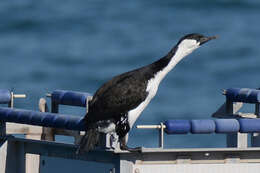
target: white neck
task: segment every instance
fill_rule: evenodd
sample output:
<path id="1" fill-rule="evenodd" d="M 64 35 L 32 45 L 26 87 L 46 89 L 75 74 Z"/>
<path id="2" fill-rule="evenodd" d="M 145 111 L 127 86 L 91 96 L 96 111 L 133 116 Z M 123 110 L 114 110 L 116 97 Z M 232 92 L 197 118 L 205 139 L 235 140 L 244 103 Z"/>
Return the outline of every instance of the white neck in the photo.
<path id="1" fill-rule="evenodd" d="M 156 73 L 153 78 L 151 78 L 148 82 L 146 90 L 148 93 L 148 95 L 144 101 L 136 108 L 130 111 L 128 115 L 128 120 L 131 128 L 139 116 L 145 108 L 149 103 L 154 96 L 155 96 L 159 85 L 162 80 L 167 74 L 169 72 L 176 66 L 178 62 L 182 60 L 183 58 L 189 54 L 194 50 L 199 47 L 199 44 L 192 47 L 189 46 L 192 42 L 194 46 L 194 44 L 193 40 L 189 40 L 187 41 L 183 41 L 180 45 L 179 43 L 178 48 L 177 50 L 166 67 Z"/>
<path id="2" fill-rule="evenodd" d="M 200 46 L 198 45 L 200 44 L 195 44 L 195 46 L 191 47 L 187 46 L 187 45 L 192 43 L 190 42 L 195 42 L 192 40 L 188 40 L 186 41 L 187 40 L 183 41 L 180 45 L 179 43 L 178 48 L 177 50 L 171 59 L 168 65 L 162 70 L 157 73 L 163 73 L 161 81 L 165 76 L 169 71 L 170 71 L 185 57 L 191 53 Z"/>

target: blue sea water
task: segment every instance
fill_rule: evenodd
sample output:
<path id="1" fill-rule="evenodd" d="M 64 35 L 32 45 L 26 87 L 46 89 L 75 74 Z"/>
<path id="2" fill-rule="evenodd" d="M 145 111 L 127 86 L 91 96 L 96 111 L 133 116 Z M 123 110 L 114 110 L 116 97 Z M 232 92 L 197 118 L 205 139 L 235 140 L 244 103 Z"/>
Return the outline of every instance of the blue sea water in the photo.
<path id="1" fill-rule="evenodd" d="M 44 0 L 40 1 L 26 0 L 1 0 L 0 6 L 0 88 L 13 89 L 17 93 L 27 93 L 27 99 L 20 99 L 15 102 L 16 107 L 36 110 L 39 98 L 56 89 L 63 89 L 88 92 L 92 93 L 106 81 L 116 75 L 150 63 L 165 55 L 184 34 L 197 32 L 207 35 L 218 35 L 219 38 L 204 45 L 186 58 L 171 71 L 161 84 L 156 96 L 135 124 L 158 124 L 168 119 L 207 119 L 224 101 L 224 97 L 221 93 L 221 89 L 232 87 L 244 87 L 255 88 L 260 87 L 260 51 L 259 47 L 260 41 L 260 2 L 256 0 L 186 0 L 140 1 L 134 0 L 130 1 L 80 0 L 75 1 L 67 0 Z M 225 147 L 225 136 L 223 135 L 192 135 L 166 136 L 166 147 Z M 158 135 L 156 130 L 141 130 L 133 129 L 130 134 L 129 145 L 134 146 L 156 147 Z M 84 110 L 74 109 L 64 107 L 62 111 L 80 116 L 84 115 Z"/>

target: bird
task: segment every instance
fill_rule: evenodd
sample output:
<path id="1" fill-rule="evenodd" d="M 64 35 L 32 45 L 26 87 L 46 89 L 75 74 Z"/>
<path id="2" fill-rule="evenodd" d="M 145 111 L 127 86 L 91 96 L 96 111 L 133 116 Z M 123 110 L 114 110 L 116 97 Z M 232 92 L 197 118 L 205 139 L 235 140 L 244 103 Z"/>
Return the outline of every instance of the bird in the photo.
<path id="1" fill-rule="evenodd" d="M 127 147 L 128 133 L 133 126 L 135 122 L 156 94 L 159 86 L 162 80 L 176 65 L 181 60 L 205 43 L 218 37 L 214 36 L 206 36 L 196 33 L 192 33 L 182 37 L 172 49 L 164 56 L 158 60 L 150 64 L 116 76 L 101 86 L 95 93 L 92 98 L 88 103 L 88 111 L 83 119 L 86 125 L 85 135 L 82 138 L 78 150 L 87 152 L 94 149 L 98 142 L 100 133 L 109 133 L 114 132 L 119 136 L 120 150 L 136 151 L 140 149 L 140 147 L 133 148 Z"/>

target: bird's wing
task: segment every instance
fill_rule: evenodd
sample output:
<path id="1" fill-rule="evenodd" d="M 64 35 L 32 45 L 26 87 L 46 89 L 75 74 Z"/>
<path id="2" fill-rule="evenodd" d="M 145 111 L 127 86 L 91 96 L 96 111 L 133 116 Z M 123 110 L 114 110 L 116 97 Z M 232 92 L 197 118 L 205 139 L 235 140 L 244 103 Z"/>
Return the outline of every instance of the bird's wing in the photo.
<path id="1" fill-rule="evenodd" d="M 136 108 L 140 103 L 144 101 L 148 93 L 146 92 L 147 80 L 145 80 L 145 75 L 137 75 L 137 70 L 129 72 L 120 75 L 115 77 L 106 83 L 101 87 L 97 90 L 89 104 L 89 111 L 87 119 L 91 119 L 92 122 L 95 121 L 113 118 L 119 118 L 130 110 Z"/>

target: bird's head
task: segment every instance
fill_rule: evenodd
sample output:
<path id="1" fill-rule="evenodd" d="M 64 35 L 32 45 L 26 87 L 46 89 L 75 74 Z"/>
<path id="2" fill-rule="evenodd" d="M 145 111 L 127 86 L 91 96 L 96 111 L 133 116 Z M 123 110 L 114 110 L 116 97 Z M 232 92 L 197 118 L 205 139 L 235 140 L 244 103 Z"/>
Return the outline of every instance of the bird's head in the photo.
<path id="1" fill-rule="evenodd" d="M 203 44 L 213 39 L 214 39 L 218 38 L 215 36 L 211 36 L 209 37 L 201 35 L 202 34 L 192 33 L 194 34 L 189 34 L 185 36 L 180 39 L 177 45 L 178 49 L 180 49 L 183 53 L 187 54 L 186 55 L 190 53 L 201 46 Z"/>

